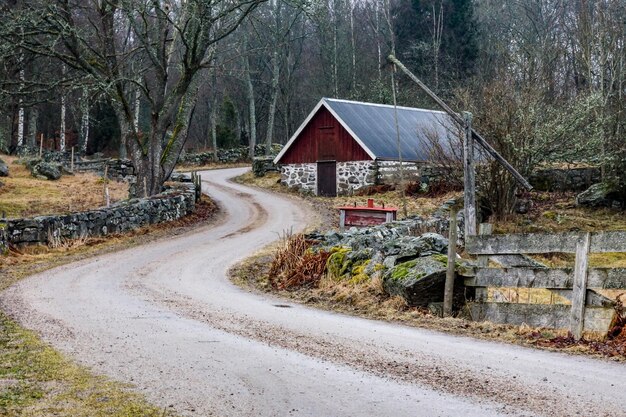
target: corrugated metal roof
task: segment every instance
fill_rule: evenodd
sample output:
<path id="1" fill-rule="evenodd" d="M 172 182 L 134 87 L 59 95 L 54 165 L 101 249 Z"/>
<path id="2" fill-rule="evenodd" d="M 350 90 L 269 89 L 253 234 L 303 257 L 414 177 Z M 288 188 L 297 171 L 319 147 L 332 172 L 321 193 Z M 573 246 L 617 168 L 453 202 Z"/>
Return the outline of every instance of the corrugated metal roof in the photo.
<path id="1" fill-rule="evenodd" d="M 340 121 L 352 135 L 378 159 L 397 160 L 399 155 L 394 115 L 394 106 L 325 98 L 322 100 L 326 106 Z M 458 128 L 448 115 L 443 112 L 430 110 L 402 107 L 397 107 L 397 114 L 400 137 L 400 150 L 404 161 L 425 161 L 430 159 L 429 154 L 431 139 L 435 136 L 444 149 L 449 149 L 452 136 L 458 135 Z"/>

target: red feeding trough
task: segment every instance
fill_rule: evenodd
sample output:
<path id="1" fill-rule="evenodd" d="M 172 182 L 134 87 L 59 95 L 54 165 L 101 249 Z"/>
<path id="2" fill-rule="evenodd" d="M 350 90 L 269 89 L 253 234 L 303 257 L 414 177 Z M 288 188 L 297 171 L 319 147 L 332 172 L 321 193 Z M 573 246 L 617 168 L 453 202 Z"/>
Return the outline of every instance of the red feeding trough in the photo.
<path id="1" fill-rule="evenodd" d="M 356 206 L 356 202 L 354 206 L 337 207 L 340 212 L 340 228 L 343 229 L 346 227 L 369 227 L 389 222 L 396 220 L 398 208 L 392 207 L 387 207 L 386 209 L 384 205 L 379 207 L 374 206 L 374 199 L 367 199 L 367 206 Z"/>

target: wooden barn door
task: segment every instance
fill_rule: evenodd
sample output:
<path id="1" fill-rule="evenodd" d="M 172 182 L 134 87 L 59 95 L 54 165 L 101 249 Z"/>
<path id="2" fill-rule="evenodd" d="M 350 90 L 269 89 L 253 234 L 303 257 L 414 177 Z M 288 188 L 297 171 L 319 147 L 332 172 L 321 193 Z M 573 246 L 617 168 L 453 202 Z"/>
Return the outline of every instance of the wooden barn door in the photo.
<path id="1" fill-rule="evenodd" d="M 323 161 L 317 163 L 317 195 L 321 196 L 334 197 L 337 195 L 336 177 L 336 161 Z"/>

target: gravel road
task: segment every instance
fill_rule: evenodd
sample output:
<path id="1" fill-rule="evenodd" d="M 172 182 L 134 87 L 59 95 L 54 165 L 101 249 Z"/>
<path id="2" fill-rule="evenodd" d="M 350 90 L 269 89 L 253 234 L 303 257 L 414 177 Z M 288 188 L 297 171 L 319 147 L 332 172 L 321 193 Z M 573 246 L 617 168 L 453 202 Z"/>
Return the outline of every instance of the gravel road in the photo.
<path id="1" fill-rule="evenodd" d="M 227 268 L 278 238 L 284 230 L 300 230 L 316 215 L 298 201 L 228 182 L 228 178 L 241 174 L 244 168 L 203 172 L 204 190 L 219 203 L 224 213 L 217 224 L 182 236 L 68 265 L 27 278 L 0 295 L 0 305 L 25 326 L 39 332 L 50 343 L 93 371 L 132 384 L 153 403 L 185 416 L 509 416 L 626 416 L 626 364 L 535 350 L 325 312 L 236 288 L 227 280 Z"/>

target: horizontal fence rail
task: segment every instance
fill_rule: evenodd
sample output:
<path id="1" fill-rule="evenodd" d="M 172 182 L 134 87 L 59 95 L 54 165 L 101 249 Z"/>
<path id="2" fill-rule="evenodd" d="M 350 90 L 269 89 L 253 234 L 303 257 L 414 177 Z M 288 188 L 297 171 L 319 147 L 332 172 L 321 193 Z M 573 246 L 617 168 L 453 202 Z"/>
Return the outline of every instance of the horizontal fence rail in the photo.
<path id="1" fill-rule="evenodd" d="M 465 278 L 465 285 L 476 289 L 476 302 L 470 304 L 470 311 L 474 319 L 513 324 L 523 324 L 561 328 L 568 328 L 576 338 L 581 338 L 583 331 L 606 331 L 613 320 L 615 301 L 595 292 L 601 290 L 626 290 L 626 268 L 589 268 L 589 253 L 602 253 L 626 252 L 626 230 L 590 233 L 536 234 L 520 234 L 468 236 L 465 249 L 471 255 L 478 256 L 479 267 L 464 269 L 461 273 Z M 545 289 L 557 296 L 570 301 L 572 305 L 492 302 L 486 302 L 489 288 Z M 574 268 L 550 268 L 534 265 L 535 261 L 523 255 L 543 253 L 576 253 Z M 489 267 L 488 258 L 496 261 L 509 260 L 516 261 L 516 265 L 499 268 Z M 483 224 L 480 231 L 488 233 L 492 230 L 491 226 Z"/>
<path id="2" fill-rule="evenodd" d="M 473 255 L 495 255 L 518 254 L 563 253 L 575 253 L 577 243 L 586 236 L 586 233 L 566 233 L 562 234 L 511 234 L 505 235 L 469 236 L 466 242 L 466 251 Z M 590 253 L 626 252 L 626 231 L 612 231 L 608 232 L 591 233 Z"/>

